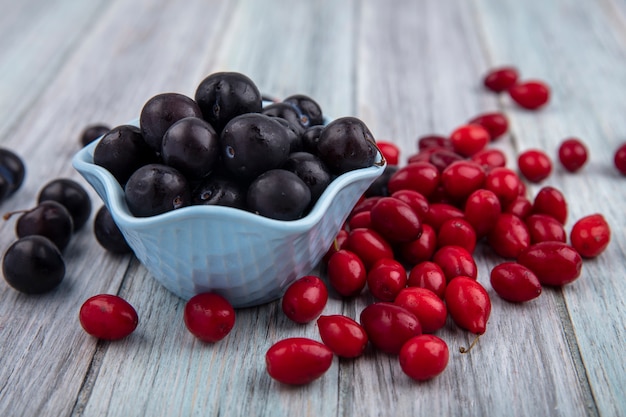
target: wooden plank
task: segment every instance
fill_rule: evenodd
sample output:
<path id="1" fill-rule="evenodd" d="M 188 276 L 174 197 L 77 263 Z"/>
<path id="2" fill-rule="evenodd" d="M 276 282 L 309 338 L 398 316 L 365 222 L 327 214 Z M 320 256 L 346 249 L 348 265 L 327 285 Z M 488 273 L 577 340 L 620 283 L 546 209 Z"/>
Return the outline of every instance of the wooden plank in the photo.
<path id="1" fill-rule="evenodd" d="M 582 378 L 587 379 L 600 415 L 626 415 L 626 366 L 620 346 L 626 335 L 626 327 L 624 269 L 621 259 L 625 257 L 624 233 L 626 224 L 623 214 L 626 195 L 623 191 L 623 180 L 613 167 L 613 154 L 624 138 L 626 123 L 620 111 L 626 104 L 626 97 L 618 86 L 626 85 L 626 74 L 623 70 L 626 54 L 625 25 L 610 2 L 584 3 L 564 0 L 555 2 L 549 8 L 541 1 L 524 2 L 523 10 L 513 2 L 480 1 L 480 14 L 494 62 L 518 64 L 525 77 L 536 77 L 546 79 L 553 89 L 553 99 L 548 108 L 538 113 L 514 111 L 516 141 L 520 150 L 536 147 L 546 149 L 554 157 L 560 141 L 569 136 L 578 136 L 589 146 L 590 160 L 582 172 L 572 175 L 557 166 L 556 173 L 542 184 L 529 188 L 534 193 L 541 185 L 552 185 L 562 190 L 569 202 L 570 215 L 566 226 L 567 230 L 582 216 L 598 212 L 603 213 L 613 230 L 613 241 L 605 253 L 598 258 L 584 262 L 583 276 L 575 283 L 563 289 L 567 319 L 571 320 L 570 338 L 580 352 Z M 531 20 L 539 30 L 527 31 Z"/>

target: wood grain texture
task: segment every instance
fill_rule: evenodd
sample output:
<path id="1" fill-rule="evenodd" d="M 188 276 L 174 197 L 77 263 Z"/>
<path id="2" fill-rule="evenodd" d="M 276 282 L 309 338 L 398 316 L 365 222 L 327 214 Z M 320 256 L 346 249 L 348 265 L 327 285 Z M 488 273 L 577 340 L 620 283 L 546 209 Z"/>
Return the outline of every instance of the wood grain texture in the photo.
<path id="1" fill-rule="evenodd" d="M 162 288 L 133 256 L 109 256 L 96 244 L 90 224 L 77 233 L 65 253 L 68 275 L 59 289 L 40 297 L 27 297 L 0 282 L 0 416 L 187 416 L 214 415 L 417 416 L 421 415 L 626 416 L 626 362 L 621 351 L 626 335 L 625 282 L 626 232 L 624 179 L 611 166 L 614 149 L 626 140 L 625 97 L 626 3 L 622 0 L 587 2 L 568 0 L 384 1 L 308 2 L 191 0 L 183 3 L 160 0 L 77 2 L 68 0 L 11 2 L 0 0 L 0 145 L 22 154 L 29 170 L 22 190 L 1 204 L 3 212 L 33 206 L 39 189 L 51 178 L 71 177 L 85 184 L 70 165 L 82 127 L 92 122 L 121 124 L 136 117 L 148 97 L 169 90 L 192 96 L 199 81 L 212 71 L 237 70 L 249 75 L 264 93 L 280 97 L 301 92 L 315 98 L 329 116 L 359 115 L 378 138 L 396 142 L 405 158 L 417 151 L 416 138 L 429 133 L 447 134 L 480 112 L 500 110 L 510 119 L 510 132 L 492 145 L 504 151 L 512 168 L 520 151 L 538 146 L 556 156 L 556 147 L 566 136 L 578 136 L 589 145 L 591 159 L 581 173 L 569 174 L 558 166 L 547 181 L 527 188 L 531 198 L 543 184 L 560 188 L 569 200 L 568 230 L 578 217 L 602 211 L 613 229 L 612 243 L 600 258 L 585 261 L 582 278 L 562 289 L 546 288 L 540 298 L 522 306 L 500 300 L 489 285 L 489 270 L 501 260 L 485 247 L 478 248 L 479 281 L 488 289 L 494 306 L 488 330 L 470 354 L 459 354 L 458 347 L 469 345 L 474 337 L 450 322 L 438 333 L 450 346 L 451 361 L 445 373 L 427 383 L 415 383 L 402 373 L 396 357 L 369 350 L 355 361 L 335 359 L 327 374 L 306 387 L 286 387 L 270 379 L 265 370 L 264 355 L 271 344 L 290 335 L 320 339 L 316 324 L 296 325 L 284 317 L 277 302 L 238 311 L 236 327 L 227 338 L 216 344 L 201 343 L 185 330 L 182 319 L 184 302 Z M 133 335 L 119 342 L 99 342 L 82 332 L 76 316 L 84 299 L 98 293 L 118 293 L 138 309 L 140 325 Z M 504 95 L 497 96 L 482 89 L 481 78 L 490 67 L 516 64 L 524 77 L 545 79 L 554 92 L 549 106 L 537 112 L 520 110 Z M 356 319 L 372 298 L 368 292 L 347 301 L 332 293 L 324 314 L 345 314 Z M 14 239 L 14 220 L 0 222 L 0 247 L 3 251 Z M 97 195 L 89 189 L 96 210 L 101 205 Z"/>

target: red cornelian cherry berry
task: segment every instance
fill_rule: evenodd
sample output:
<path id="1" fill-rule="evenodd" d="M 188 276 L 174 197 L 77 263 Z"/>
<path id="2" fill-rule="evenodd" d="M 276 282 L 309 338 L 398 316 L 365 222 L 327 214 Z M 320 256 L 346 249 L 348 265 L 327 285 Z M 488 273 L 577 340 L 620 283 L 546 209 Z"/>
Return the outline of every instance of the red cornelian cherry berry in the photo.
<path id="1" fill-rule="evenodd" d="M 401 168 L 392 175 L 388 183 L 388 189 L 390 194 L 403 189 L 407 189 L 416 191 L 427 197 L 433 193 L 439 184 L 440 180 L 440 172 L 433 164 L 424 161 L 411 163 Z"/>
<path id="2" fill-rule="evenodd" d="M 400 150 L 398 146 L 391 142 L 378 140 L 376 143 L 377 146 L 387 163 L 387 165 L 398 165 L 399 163 Z"/>
<path id="3" fill-rule="evenodd" d="M 495 92 L 502 92 L 507 90 L 517 82 L 519 75 L 517 68 L 510 66 L 503 66 L 505 67 L 494 68 L 488 71 L 483 80 L 483 83 L 486 88 Z"/>
<path id="4" fill-rule="evenodd" d="M 518 217 L 523 220 L 529 216 L 532 212 L 532 203 L 524 196 L 520 195 L 512 201 L 505 205 L 503 209 L 503 213 L 507 213 L 512 214 Z"/>
<path id="5" fill-rule="evenodd" d="M 367 276 L 367 285 L 370 292 L 377 299 L 383 301 L 393 301 L 399 292 L 406 287 L 407 279 L 407 274 L 406 270 L 402 264 L 394 259 L 380 259 L 369 270 Z"/>
<path id="6" fill-rule="evenodd" d="M 371 208 L 371 227 L 389 242 L 393 243 L 408 242 L 418 238 L 422 232 L 422 225 L 418 216 L 412 208 L 408 204 L 401 200 L 393 197 L 383 197 Z"/>
<path id="7" fill-rule="evenodd" d="M 422 331 L 420 323 L 413 313 L 398 305 L 388 302 L 378 302 L 369 305 L 363 309 L 360 315 L 360 322 L 367 334 L 369 340 L 375 348 L 383 352 L 391 354 L 398 354 L 404 343 L 412 337 L 422 334 Z"/>
<path id="8" fill-rule="evenodd" d="M 333 353 L 326 345 L 311 339 L 300 337 L 294 337 L 281 340 L 277 342 L 269 348 L 265 355 L 266 363 L 266 370 L 271 377 L 281 383 L 292 385 L 302 385 L 307 384 L 321 377 L 332 365 Z"/>
<path id="9" fill-rule="evenodd" d="M 481 126 L 487 130 L 490 136 L 490 140 L 493 141 L 498 139 L 507 132 L 508 128 L 508 120 L 504 114 L 500 112 L 491 112 L 487 113 L 481 114 L 475 117 L 468 122 L 470 124 L 476 124 Z"/>
<path id="10" fill-rule="evenodd" d="M 548 103 L 550 96 L 550 90 L 547 84 L 538 80 L 531 80 L 520 83 L 517 83 L 507 90 L 513 101 L 521 107 L 531 110 L 538 109 Z"/>
<path id="11" fill-rule="evenodd" d="M 478 164 L 469 160 L 455 161 L 444 169 L 441 175 L 441 182 L 447 195 L 453 199 L 463 200 L 476 190 L 483 186 L 486 176 L 484 169 Z"/>
<path id="12" fill-rule="evenodd" d="M 366 268 L 362 261 L 355 253 L 345 249 L 341 249 L 332 255 L 329 260 L 327 266 L 327 273 L 329 282 L 332 288 L 341 296 L 348 297 L 358 295 L 364 288 L 366 284 Z"/>
<path id="13" fill-rule="evenodd" d="M 482 150 L 471 156 L 471 160 L 482 166 L 487 172 L 493 168 L 501 167 L 505 167 L 507 159 L 505 154 L 501 150 L 494 148 L 487 148 Z"/>
<path id="14" fill-rule="evenodd" d="M 328 292 L 325 283 L 318 277 L 313 275 L 309 275 L 300 278 L 295 281 L 288 287 L 283 296 L 281 306 L 284 313 L 289 319 L 297 323 L 303 324 L 315 320 L 322 312 L 328 300 Z"/>
<path id="15" fill-rule="evenodd" d="M 205 342 L 214 343 L 220 341 L 228 335 L 234 326 L 235 322 L 235 311 L 229 301 L 219 294 L 209 292 L 198 294 L 189 299 L 186 303 L 183 316 L 185 324 L 190 333 L 199 339 Z"/>
<path id="16" fill-rule="evenodd" d="M 571 230 L 570 235 L 570 241 L 575 250 L 584 258 L 593 258 L 598 256 L 606 249 L 610 241 L 611 234 L 611 230 L 609 225 L 602 214 L 598 213 L 586 216 L 576 221 Z"/>
<path id="17" fill-rule="evenodd" d="M 552 163 L 548 155 L 543 151 L 536 149 L 531 149 L 521 153 L 518 158 L 518 167 L 523 176 L 529 181 L 536 183 L 540 182 L 547 178 L 552 171 Z"/>
<path id="18" fill-rule="evenodd" d="M 79 315 L 80 324 L 87 333 L 97 338 L 105 340 L 119 340 L 131 334 L 136 328 L 138 324 L 138 316 L 136 310 L 125 300 L 119 296 L 107 294 L 98 294 L 87 299 L 80 308 Z"/>
<path id="19" fill-rule="evenodd" d="M 504 167 L 498 167 L 490 170 L 485 179 L 485 189 L 492 191 L 498 198 L 502 204 L 506 204 L 516 198 L 519 194 L 519 186 L 521 181 L 518 175 L 511 169 Z"/>
<path id="20" fill-rule="evenodd" d="M 381 259 L 394 259 L 393 249 L 389 242 L 377 232 L 372 229 L 358 228 L 350 231 L 346 243 L 346 248 L 358 256 L 366 267 L 369 268 Z"/>
<path id="21" fill-rule="evenodd" d="M 491 301 L 487 292 L 483 286 L 474 279 L 468 277 L 460 276 L 451 280 L 448 284 L 445 296 L 445 300 L 448 311 L 454 322 L 460 327 L 478 335 L 483 334 L 486 330 L 487 323 L 491 312 Z"/>
<path id="22" fill-rule="evenodd" d="M 371 228 L 372 223 L 371 222 L 371 211 L 362 211 L 355 214 L 349 218 L 348 222 L 348 226 L 350 230 L 358 228 Z"/>
<path id="23" fill-rule="evenodd" d="M 355 358 L 362 355 L 368 343 L 368 338 L 366 333 L 362 326 L 353 319 L 343 315 L 323 315 L 318 318 L 317 323 L 320 335 L 323 342 L 337 356 L 345 358 Z"/>
<path id="24" fill-rule="evenodd" d="M 463 156 L 469 157 L 484 149 L 486 145 L 490 142 L 490 134 L 484 127 L 474 124 L 466 124 L 455 129 L 450 136 L 450 140 L 452 143 L 454 151 Z"/>
<path id="25" fill-rule="evenodd" d="M 577 138 L 567 138 L 560 143 L 558 150 L 558 157 L 561 164 L 568 172 L 575 172 L 582 168 L 588 158 L 588 152 L 586 147 L 582 141 Z"/>
<path id="26" fill-rule="evenodd" d="M 366 211 L 371 211 L 371 209 L 376 203 L 379 199 L 384 198 L 381 196 L 374 196 L 368 197 L 363 199 L 354 206 L 350 213 L 350 216 L 353 216 L 361 212 Z"/>
<path id="27" fill-rule="evenodd" d="M 626 176 L 626 143 L 622 143 L 616 150 L 614 154 L 614 160 L 613 160 L 615 168 L 619 171 L 619 173 Z"/>
<path id="28" fill-rule="evenodd" d="M 417 162 L 429 162 L 430 164 L 430 159 L 433 154 L 444 151 L 445 152 L 452 152 L 454 150 L 443 147 L 432 147 L 417 151 L 419 152 L 413 154 L 408 157 L 407 162 L 409 164 Z"/>
<path id="29" fill-rule="evenodd" d="M 442 135 L 432 134 L 428 134 L 430 135 L 425 135 L 418 138 L 417 143 L 418 150 L 424 150 L 430 148 L 445 148 L 449 150 L 453 149 L 452 143 L 450 141 L 448 137 Z"/>
<path id="30" fill-rule="evenodd" d="M 425 261 L 415 265 L 409 272 L 407 283 L 408 287 L 417 287 L 427 289 L 436 294 L 440 299 L 444 298 L 447 281 L 445 274 L 439 265 L 431 261 Z"/>
<path id="31" fill-rule="evenodd" d="M 557 286 L 565 285 L 574 281 L 580 276 L 582 268 L 582 259 L 578 252 L 572 247 L 565 243 L 552 241 L 547 241 L 531 245 L 518 256 L 517 262 L 529 268 L 537 277 L 542 285 Z"/>
<path id="32" fill-rule="evenodd" d="M 448 283 L 454 278 L 458 276 L 465 276 L 476 279 L 478 271 L 476 263 L 472 255 L 465 248 L 458 246 L 450 245 L 448 246 L 444 246 L 437 250 L 433 256 L 432 261 L 441 267 L 446 277 Z"/>
<path id="33" fill-rule="evenodd" d="M 334 253 L 343 248 L 348 237 L 348 231 L 344 229 L 340 229 L 337 234 L 333 242 L 330 247 L 327 251 L 323 258 L 323 263 L 327 263 L 330 258 Z"/>
<path id="34" fill-rule="evenodd" d="M 565 224 L 567 219 L 568 211 L 567 203 L 563 194 L 556 188 L 550 186 L 546 186 L 541 188 L 534 198 L 532 205 L 532 213 L 546 214 L 552 216 L 561 223 Z"/>
<path id="35" fill-rule="evenodd" d="M 429 205 L 429 210 L 423 220 L 424 223 L 429 225 L 436 231 L 438 231 L 442 224 L 446 221 L 452 218 L 464 218 L 464 212 L 460 209 L 452 204 L 446 203 L 433 203 Z"/>
<path id="36" fill-rule="evenodd" d="M 544 241 L 553 241 L 566 242 L 567 238 L 566 232 L 563 225 L 561 223 L 551 216 L 543 214 L 533 214 L 524 219 L 529 231 L 531 244 L 532 244 Z"/>
<path id="37" fill-rule="evenodd" d="M 419 287 L 407 287 L 400 291 L 394 301 L 394 303 L 403 307 L 415 315 L 420 323 L 423 333 L 433 333 L 442 328 L 445 324 L 447 316 L 447 310 L 443 300 L 432 291 L 428 289 Z"/>
<path id="38" fill-rule="evenodd" d="M 401 368 L 406 375 L 417 381 L 425 381 L 433 378 L 441 374 L 447 366 L 449 359 L 449 350 L 447 345 L 441 338 L 428 334 L 416 336 L 408 340 L 403 346 L 399 354 L 399 360 Z"/>
<path id="39" fill-rule="evenodd" d="M 453 151 L 449 150 L 438 150 L 431 153 L 428 159 L 428 161 L 437 167 L 440 172 L 442 172 L 450 165 L 455 162 L 459 161 L 463 161 L 466 159 L 464 157 Z"/>
<path id="40" fill-rule="evenodd" d="M 516 262 L 505 262 L 495 266 L 490 273 L 490 283 L 495 292 L 503 299 L 510 302 L 520 303 L 529 301 L 536 298 L 541 294 L 542 290 L 541 284 L 535 274 L 528 268 Z"/>
<path id="41" fill-rule="evenodd" d="M 405 262 L 411 265 L 415 265 L 424 261 L 430 260 L 432 256 L 437 248 L 436 236 L 436 232 L 429 224 L 422 224 L 422 233 L 420 237 L 411 242 L 402 243 L 398 245 L 398 249 L 399 257 Z"/>
<path id="42" fill-rule="evenodd" d="M 476 233 L 473 227 L 468 220 L 461 218 L 452 218 L 443 223 L 439 229 L 437 236 L 437 243 L 438 247 L 453 245 L 460 246 L 466 249 L 469 253 L 473 253 L 475 249 L 477 241 Z"/>
<path id="43" fill-rule="evenodd" d="M 473 227 L 477 239 L 487 235 L 494 226 L 502 211 L 500 201 L 498 197 L 494 192 L 487 189 L 480 189 L 473 192 L 466 200 L 464 210 L 464 219 Z"/>
<path id="44" fill-rule="evenodd" d="M 395 192 L 390 195 L 392 197 L 400 200 L 404 202 L 410 206 L 417 215 L 419 219 L 423 219 L 429 209 L 429 203 L 427 199 L 420 193 L 416 191 L 412 190 L 400 190 Z"/>
<path id="45" fill-rule="evenodd" d="M 487 237 L 487 241 L 496 254 L 502 257 L 516 259 L 521 252 L 531 245 L 530 234 L 526 225 L 523 220 L 516 216 L 508 213 L 503 213 L 498 218 L 493 228 Z"/>

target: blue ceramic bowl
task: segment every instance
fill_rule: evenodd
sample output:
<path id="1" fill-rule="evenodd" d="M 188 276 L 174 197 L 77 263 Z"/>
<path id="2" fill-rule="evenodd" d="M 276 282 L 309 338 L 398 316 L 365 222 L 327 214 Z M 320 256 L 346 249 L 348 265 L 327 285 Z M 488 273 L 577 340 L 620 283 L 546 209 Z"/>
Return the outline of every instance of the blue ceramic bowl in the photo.
<path id="1" fill-rule="evenodd" d="M 122 187 L 108 171 L 93 163 L 93 153 L 99 139 L 77 152 L 73 159 L 73 166 L 90 184 L 101 198 L 138 259 L 163 286 L 183 299 L 188 299 L 199 293 L 211 291 L 221 294 L 238 308 L 262 304 L 277 299 L 294 280 L 309 273 L 320 261 L 331 245 L 354 205 L 375 179 L 384 172 L 385 163 L 380 152 L 374 166 L 344 173 L 331 182 L 307 216 L 293 221 L 276 220 L 238 209 L 220 206 L 190 206 L 151 217 L 135 217 L 129 212 Z M 136 120 L 128 124 L 139 125 Z"/>

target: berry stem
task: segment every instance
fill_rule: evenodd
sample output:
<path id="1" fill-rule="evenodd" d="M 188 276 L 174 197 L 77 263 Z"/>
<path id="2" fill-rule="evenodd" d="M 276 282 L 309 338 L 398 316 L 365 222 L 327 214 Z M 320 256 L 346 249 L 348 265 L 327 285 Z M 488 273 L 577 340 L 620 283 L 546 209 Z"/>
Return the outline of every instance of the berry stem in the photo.
<path id="1" fill-rule="evenodd" d="M 462 346 L 459 348 L 459 352 L 463 354 L 469 353 L 472 349 L 477 343 L 481 335 L 482 334 L 477 334 L 476 336 L 468 348 L 466 348 Z"/>
<path id="2" fill-rule="evenodd" d="M 6 213 L 2 216 L 3 220 L 9 220 L 13 215 L 26 213 L 29 210 L 18 210 L 16 211 L 8 212 Z"/>

